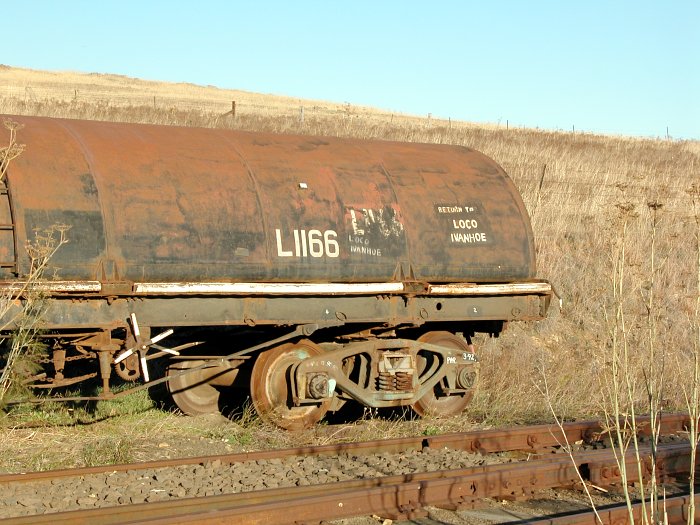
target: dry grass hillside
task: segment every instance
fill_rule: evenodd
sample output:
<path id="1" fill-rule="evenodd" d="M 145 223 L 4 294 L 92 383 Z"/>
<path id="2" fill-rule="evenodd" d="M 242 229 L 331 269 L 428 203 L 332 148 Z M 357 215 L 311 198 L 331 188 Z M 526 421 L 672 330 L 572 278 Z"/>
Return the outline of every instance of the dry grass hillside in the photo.
<path id="1" fill-rule="evenodd" d="M 116 76 L 42 72 L 0 68 L 0 113 L 33 114 L 94 119 L 215 127 L 465 145 L 482 151 L 502 164 L 520 188 L 530 212 L 537 241 L 539 275 L 552 281 L 563 299 L 563 307 L 553 306 L 549 319 L 538 324 L 513 324 L 499 340 L 482 342 L 482 388 L 469 415 L 497 423 L 540 419 L 549 413 L 548 400 L 559 414 L 570 418 L 599 412 L 619 365 L 631 376 L 631 398 L 643 411 L 650 378 L 657 382 L 665 407 L 684 407 L 684 388 L 692 387 L 699 349 L 698 298 L 700 262 L 700 143 L 489 127 L 389 114 L 366 108 L 181 84 L 164 84 Z M 225 115 L 236 100 L 236 116 Z"/>
<path id="2" fill-rule="evenodd" d="M 31 106 L 39 114 L 74 116 L 83 112 L 88 113 L 92 110 L 98 114 L 114 112 L 118 109 L 142 108 L 143 114 L 139 117 L 145 121 L 152 121 L 155 113 L 165 114 L 169 112 L 223 114 L 231 111 L 234 101 L 238 116 L 277 117 L 287 116 L 297 119 L 311 117 L 333 117 L 361 114 L 366 118 L 391 119 L 392 115 L 374 108 L 353 106 L 345 104 L 257 93 L 184 83 L 171 83 L 143 80 L 120 75 L 90 73 L 41 71 L 0 65 L 0 97 Z M 130 119 L 140 119 L 133 112 Z M 408 116 L 402 116 L 409 121 L 415 119 Z M 146 107 L 154 112 L 146 112 Z"/>

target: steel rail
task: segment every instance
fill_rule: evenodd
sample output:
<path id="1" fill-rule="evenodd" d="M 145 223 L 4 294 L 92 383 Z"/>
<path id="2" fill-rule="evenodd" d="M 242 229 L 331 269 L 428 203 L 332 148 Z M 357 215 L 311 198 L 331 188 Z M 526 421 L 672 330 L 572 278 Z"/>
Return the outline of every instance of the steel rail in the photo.
<path id="1" fill-rule="evenodd" d="M 478 453 L 521 451 L 536 452 L 544 448 L 560 446 L 565 443 L 587 442 L 596 441 L 604 437 L 600 423 L 596 420 L 566 423 L 561 426 L 550 424 L 501 429 L 470 431 L 433 436 L 411 437 L 317 446 L 308 446 L 285 449 L 182 458 L 123 464 L 12 474 L 0 474 L 0 483 L 27 482 L 105 473 L 204 464 L 215 461 L 231 464 L 247 461 L 300 456 L 321 455 L 387 453 L 418 451 L 424 448 L 449 448 Z M 683 413 L 669 413 L 662 416 L 660 421 L 662 434 L 669 434 L 684 430 L 690 421 L 688 415 Z M 649 435 L 649 418 L 639 417 L 636 422 L 641 435 Z"/>
<path id="2" fill-rule="evenodd" d="M 429 472 L 311 486 L 286 488 L 161 502 L 22 517 L 8 520 L 6 525 L 21 525 L 26 523 L 60 525 L 103 524 L 146 524 L 150 525 L 196 523 L 213 525 L 235 523 L 250 525 L 307 522 L 373 514 L 394 519 L 410 519 L 426 515 L 423 507 L 430 506 L 452 509 L 471 507 L 482 498 L 506 499 L 532 496 L 536 491 L 547 488 L 572 487 L 580 484 L 580 475 L 588 481 L 596 479 L 602 487 L 619 482 L 619 477 L 607 476 L 603 472 L 614 472 L 618 465 L 613 449 L 581 451 L 570 457 L 565 454 L 552 454 L 536 460 L 505 464 L 489 465 L 457 470 Z M 660 476 L 669 477 L 687 473 L 690 468 L 690 446 L 684 443 L 663 446 L 658 449 L 657 468 L 661 467 Z M 625 457 L 631 482 L 636 482 L 637 455 L 631 450 Z M 648 465 L 650 454 L 649 450 L 641 452 L 643 465 Z M 645 468 L 646 476 L 651 469 Z"/>

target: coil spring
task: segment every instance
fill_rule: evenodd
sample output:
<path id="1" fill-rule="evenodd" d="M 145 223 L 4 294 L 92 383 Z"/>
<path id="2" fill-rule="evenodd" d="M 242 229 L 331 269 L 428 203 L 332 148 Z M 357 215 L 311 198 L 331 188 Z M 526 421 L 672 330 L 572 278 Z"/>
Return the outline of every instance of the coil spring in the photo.
<path id="1" fill-rule="evenodd" d="M 412 374 L 407 372 L 398 372 L 394 375 L 387 372 L 380 372 L 378 378 L 378 388 L 382 391 L 397 391 L 412 390 L 413 386 Z"/>
<path id="2" fill-rule="evenodd" d="M 397 390 L 412 390 L 413 386 L 413 378 L 411 373 L 405 372 L 396 372 L 396 386 Z"/>
<path id="3" fill-rule="evenodd" d="M 396 390 L 396 377 L 387 372 L 379 372 L 378 381 L 378 389 L 382 391 L 392 391 Z"/>

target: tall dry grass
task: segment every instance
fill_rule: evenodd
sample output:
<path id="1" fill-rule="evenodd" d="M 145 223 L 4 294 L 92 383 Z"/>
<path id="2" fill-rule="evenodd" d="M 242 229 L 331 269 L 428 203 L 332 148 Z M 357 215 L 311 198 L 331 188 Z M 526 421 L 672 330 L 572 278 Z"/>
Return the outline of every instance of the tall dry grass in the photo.
<path id="1" fill-rule="evenodd" d="M 563 309 L 553 307 L 548 320 L 533 324 L 515 323 L 497 340 L 483 341 L 480 351 L 482 362 L 482 384 L 470 414 L 496 424 L 549 418 L 550 409 L 537 388 L 545 373 L 553 409 L 564 418 L 588 416 L 601 412 L 601 383 L 610 370 L 611 318 L 618 302 L 624 310 L 631 359 L 641 367 L 633 370 L 635 380 L 643 381 L 641 366 L 648 361 L 649 315 L 654 315 L 654 336 L 666 355 L 665 373 L 669 386 L 662 403 L 669 408 L 684 408 L 681 385 L 692 370 L 697 323 L 698 267 L 697 257 L 698 227 L 691 199 L 700 184 L 700 143 L 479 126 L 396 115 L 347 106 L 305 106 L 303 122 L 299 113 L 299 101 L 269 103 L 275 111 L 263 111 L 264 99 L 237 105 L 236 118 L 222 114 L 231 108 L 222 102 L 219 110 L 207 109 L 207 90 L 197 91 L 203 109 L 175 102 L 167 107 L 145 103 L 143 91 L 134 88 L 133 99 L 119 99 L 118 104 L 101 97 L 69 99 L 62 96 L 44 98 L 11 96 L 0 99 L 0 112 L 102 120 L 151 123 L 462 145 L 480 150 L 498 161 L 514 179 L 532 216 L 540 277 L 551 280 L 563 298 Z M 614 273 L 620 243 L 625 243 L 625 284 L 622 297 L 615 297 Z M 655 267 L 650 271 L 651 229 L 652 201 L 661 207 L 655 208 Z M 648 312 L 648 297 L 653 290 L 654 312 Z M 644 392 L 640 387 L 638 403 L 644 405 Z M 622 214 L 626 222 L 624 239 L 621 233 Z"/>

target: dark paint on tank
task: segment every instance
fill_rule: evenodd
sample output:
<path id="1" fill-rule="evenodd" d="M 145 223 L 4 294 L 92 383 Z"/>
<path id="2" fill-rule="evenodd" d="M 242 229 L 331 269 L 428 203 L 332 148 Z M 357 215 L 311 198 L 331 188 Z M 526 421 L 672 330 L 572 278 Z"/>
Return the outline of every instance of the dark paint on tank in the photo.
<path id="1" fill-rule="evenodd" d="M 529 220 L 520 196 L 505 172 L 489 158 L 465 147 L 241 132 L 237 131 L 96 122 L 32 117 L 11 117 L 24 126 L 19 139 L 29 147 L 10 167 L 8 182 L 15 215 L 17 247 L 32 239 L 35 231 L 57 224 L 69 224 L 68 241 L 53 261 L 60 279 L 156 281 L 317 281 L 356 282 L 387 281 L 409 276 L 426 282 L 506 282 L 534 278 L 534 246 Z M 14 253 L 11 236 L 1 236 L 0 253 Z M 19 273 L 27 272 L 28 262 L 25 253 L 18 253 Z"/>

